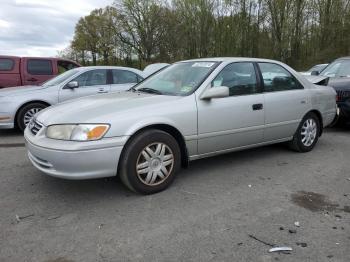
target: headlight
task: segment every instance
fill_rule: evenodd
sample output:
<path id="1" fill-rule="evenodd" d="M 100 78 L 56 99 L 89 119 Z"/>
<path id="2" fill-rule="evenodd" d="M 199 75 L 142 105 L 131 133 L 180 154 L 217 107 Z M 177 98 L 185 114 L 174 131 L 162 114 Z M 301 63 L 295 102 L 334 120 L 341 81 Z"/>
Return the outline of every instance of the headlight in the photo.
<path id="1" fill-rule="evenodd" d="M 73 125 L 55 125 L 49 126 L 46 132 L 46 135 L 48 138 L 61 140 L 78 141 L 91 141 L 101 139 L 105 135 L 108 130 L 110 126 L 107 124 L 77 124 Z"/>

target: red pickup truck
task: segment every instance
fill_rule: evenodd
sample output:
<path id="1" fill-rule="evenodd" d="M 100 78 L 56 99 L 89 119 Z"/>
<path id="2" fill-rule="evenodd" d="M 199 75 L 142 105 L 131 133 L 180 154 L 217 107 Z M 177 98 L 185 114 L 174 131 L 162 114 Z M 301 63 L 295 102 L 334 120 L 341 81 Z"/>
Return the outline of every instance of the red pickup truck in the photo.
<path id="1" fill-rule="evenodd" d="M 80 66 L 78 63 L 69 60 L 57 58 L 29 57 L 1 56 L 0 57 L 0 88 L 16 86 L 31 85 L 39 85 L 48 80 L 63 72 Z"/>

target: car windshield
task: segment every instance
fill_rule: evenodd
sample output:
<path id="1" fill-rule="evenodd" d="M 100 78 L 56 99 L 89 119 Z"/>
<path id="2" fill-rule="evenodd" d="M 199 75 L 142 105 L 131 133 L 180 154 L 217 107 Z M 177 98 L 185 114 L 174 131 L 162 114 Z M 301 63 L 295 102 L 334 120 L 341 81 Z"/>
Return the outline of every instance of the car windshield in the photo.
<path id="1" fill-rule="evenodd" d="M 57 85 L 65 81 L 69 78 L 74 75 L 81 70 L 78 68 L 75 69 L 72 69 L 65 72 L 49 80 L 42 84 L 42 86 L 47 87 Z"/>
<path id="2" fill-rule="evenodd" d="M 339 60 L 335 61 L 332 63 L 322 71 L 320 75 L 324 76 L 333 77 L 350 77 L 350 59 L 348 60 Z"/>
<path id="3" fill-rule="evenodd" d="M 181 96 L 185 96 L 193 92 L 205 79 L 215 68 L 218 64 L 217 62 L 201 61 L 195 62 L 182 62 L 171 65 L 145 80 L 138 85 L 133 90 L 150 93 L 168 95 Z"/>

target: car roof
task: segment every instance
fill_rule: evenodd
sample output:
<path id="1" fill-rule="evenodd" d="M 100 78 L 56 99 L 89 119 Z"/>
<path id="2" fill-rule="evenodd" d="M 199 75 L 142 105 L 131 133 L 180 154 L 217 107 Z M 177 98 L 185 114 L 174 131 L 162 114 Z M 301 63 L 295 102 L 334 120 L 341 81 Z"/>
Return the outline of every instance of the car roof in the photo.
<path id="1" fill-rule="evenodd" d="M 280 62 L 275 60 L 259 58 L 240 57 L 214 57 L 212 58 L 204 58 L 194 59 L 182 61 L 180 62 L 197 62 L 195 61 L 202 62 L 200 61 L 205 62 L 237 62 L 241 61 L 260 62 L 267 62 L 282 63 Z"/>
<path id="2" fill-rule="evenodd" d="M 350 56 L 345 56 L 347 57 L 343 57 L 335 59 L 334 61 L 341 60 L 350 60 Z"/>
<path id="3" fill-rule="evenodd" d="M 79 67 L 79 70 L 84 70 L 101 69 L 110 69 L 127 70 L 132 71 L 136 73 L 137 73 L 142 76 L 143 74 L 144 73 L 140 70 L 133 68 L 129 67 L 115 66 L 85 66 L 83 67 Z"/>

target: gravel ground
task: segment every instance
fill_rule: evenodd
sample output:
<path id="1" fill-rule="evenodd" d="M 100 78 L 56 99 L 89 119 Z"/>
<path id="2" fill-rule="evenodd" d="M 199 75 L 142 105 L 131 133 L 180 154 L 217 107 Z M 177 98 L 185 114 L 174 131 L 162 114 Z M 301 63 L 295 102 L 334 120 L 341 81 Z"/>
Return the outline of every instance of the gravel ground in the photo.
<path id="1" fill-rule="evenodd" d="M 82 181 L 69 181 L 49 177 L 34 169 L 27 158 L 21 135 L 14 131 L 0 131 L 0 261 L 48 261 L 52 262 L 87 261 L 277 261 L 350 261 L 350 174 L 349 170 L 350 142 L 350 128 L 327 129 L 312 153 L 303 154 L 292 152 L 281 145 L 269 146 L 192 162 L 189 168 L 182 171 L 168 190 L 152 196 L 142 196 L 129 192 L 116 178 Z M 270 245 L 287 246 L 294 248 L 289 254 L 269 253 Z M 299 221 L 299 227 L 294 224 Z"/>

